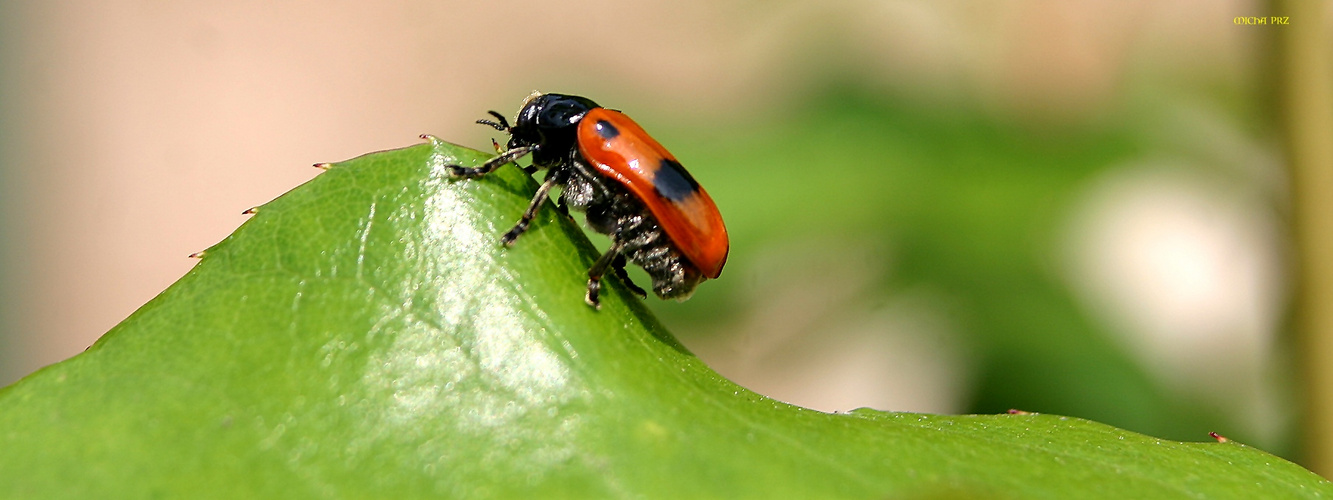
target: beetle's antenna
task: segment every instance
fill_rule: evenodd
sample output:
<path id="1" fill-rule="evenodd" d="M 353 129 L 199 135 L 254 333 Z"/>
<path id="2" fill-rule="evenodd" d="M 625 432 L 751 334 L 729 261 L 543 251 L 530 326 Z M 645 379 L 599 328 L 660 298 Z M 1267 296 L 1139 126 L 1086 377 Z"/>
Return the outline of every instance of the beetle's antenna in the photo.
<path id="1" fill-rule="evenodd" d="M 494 121 L 486 119 L 478 120 L 476 123 L 490 126 L 499 131 L 509 132 L 511 128 L 505 117 L 499 113 L 493 110 L 488 112 L 498 120 Z"/>

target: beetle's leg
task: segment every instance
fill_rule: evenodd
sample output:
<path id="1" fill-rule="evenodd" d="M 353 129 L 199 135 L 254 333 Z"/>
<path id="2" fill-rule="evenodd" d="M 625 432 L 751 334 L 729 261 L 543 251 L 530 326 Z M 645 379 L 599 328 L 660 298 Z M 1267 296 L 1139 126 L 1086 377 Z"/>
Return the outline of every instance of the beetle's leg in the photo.
<path id="1" fill-rule="evenodd" d="M 490 173 L 507 163 L 513 162 L 532 152 L 536 148 L 533 146 L 526 146 L 511 149 L 492 158 L 478 167 L 470 168 L 454 164 L 446 166 L 453 177 L 473 178 L 480 177 Z"/>
<path id="2" fill-rule="evenodd" d="M 617 256 L 612 265 L 616 275 L 629 290 L 634 294 L 638 296 L 642 299 L 647 299 L 647 292 L 635 284 L 630 278 L 625 268 L 626 262 L 624 254 Z"/>
<path id="3" fill-rule="evenodd" d="M 529 206 L 517 224 L 502 237 L 501 241 L 506 246 L 512 246 L 518 237 L 528 229 L 530 223 L 548 197 L 550 189 L 555 185 L 564 182 L 567 170 L 557 168 L 549 171 L 543 183 L 537 191 Z"/>
<path id="4" fill-rule="evenodd" d="M 498 121 L 493 121 L 486 119 L 479 120 L 475 123 L 486 125 L 494 128 L 499 131 L 503 131 L 508 132 L 511 128 L 504 116 L 494 110 L 487 112 L 491 115 L 495 117 Z"/>
<path id="5" fill-rule="evenodd" d="M 600 309 L 600 302 L 598 296 L 601 286 L 601 280 L 607 270 L 616 259 L 624 246 L 624 242 L 616 241 L 612 245 L 594 264 L 588 271 L 589 280 L 587 287 L 587 293 L 585 297 L 585 302 L 596 309 Z"/>

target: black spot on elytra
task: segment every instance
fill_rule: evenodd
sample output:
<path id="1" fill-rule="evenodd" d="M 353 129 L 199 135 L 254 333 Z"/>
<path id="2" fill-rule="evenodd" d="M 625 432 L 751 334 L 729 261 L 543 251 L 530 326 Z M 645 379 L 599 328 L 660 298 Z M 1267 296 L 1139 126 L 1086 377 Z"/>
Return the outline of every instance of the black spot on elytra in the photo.
<path id="1" fill-rule="evenodd" d="M 657 192 L 664 197 L 673 201 L 682 201 L 695 193 L 698 189 L 698 184 L 678 162 L 663 158 L 660 163 L 653 180 Z"/>
<path id="2" fill-rule="evenodd" d="M 620 134 L 617 128 L 606 120 L 598 120 L 595 125 L 595 129 L 600 136 L 606 139 L 611 139 L 616 137 Z"/>

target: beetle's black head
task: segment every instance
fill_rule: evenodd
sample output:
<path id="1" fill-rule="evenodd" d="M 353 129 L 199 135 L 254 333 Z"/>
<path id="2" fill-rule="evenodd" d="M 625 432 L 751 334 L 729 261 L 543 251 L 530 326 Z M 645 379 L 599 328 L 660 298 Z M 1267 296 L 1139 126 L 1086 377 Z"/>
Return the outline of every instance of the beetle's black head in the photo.
<path id="1" fill-rule="evenodd" d="M 528 99 L 519 112 L 515 123 L 510 131 L 512 135 L 508 143 L 509 148 L 532 146 L 539 147 L 533 154 L 534 163 L 544 165 L 567 158 L 570 151 L 577 147 L 577 126 L 587 112 L 600 106 L 589 99 L 577 96 L 558 94 L 541 94 Z"/>

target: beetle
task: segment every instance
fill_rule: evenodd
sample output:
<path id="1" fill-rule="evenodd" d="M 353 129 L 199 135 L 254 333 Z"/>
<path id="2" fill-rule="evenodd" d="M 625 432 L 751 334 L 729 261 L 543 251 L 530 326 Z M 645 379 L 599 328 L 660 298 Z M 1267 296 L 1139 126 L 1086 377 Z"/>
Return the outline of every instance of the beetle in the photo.
<path id="1" fill-rule="evenodd" d="M 728 236 L 720 214 L 711 197 L 680 164 L 675 157 L 624 113 L 603 107 L 585 97 L 551 93 L 534 93 L 524 101 L 512 126 L 496 110 L 488 113 L 495 118 L 476 121 L 511 135 L 504 150 L 478 167 L 446 166 L 452 177 L 475 179 L 526 156 L 532 157 L 528 173 L 546 169 L 544 180 L 517 224 L 500 239 L 505 246 L 511 246 L 526 230 L 555 185 L 563 187 L 557 200 L 560 209 L 572 208 L 584 212 L 590 228 L 611 238 L 611 245 L 589 269 L 585 303 L 600 310 L 599 294 L 603 277 L 610 269 L 633 293 L 646 298 L 646 293 L 631 281 L 625 271 L 626 260 L 643 268 L 652 279 L 653 292 L 662 299 L 686 300 L 701 282 L 719 277 L 729 252 Z"/>

